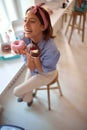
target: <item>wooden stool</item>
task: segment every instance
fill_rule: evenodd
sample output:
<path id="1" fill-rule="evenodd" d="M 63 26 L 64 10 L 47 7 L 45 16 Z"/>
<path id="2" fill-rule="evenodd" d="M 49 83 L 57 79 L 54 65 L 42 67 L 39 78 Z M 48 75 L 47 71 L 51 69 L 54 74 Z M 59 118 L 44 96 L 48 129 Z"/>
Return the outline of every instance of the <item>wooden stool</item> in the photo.
<path id="1" fill-rule="evenodd" d="M 73 11 L 72 15 L 71 16 L 68 24 L 66 29 L 65 34 L 66 35 L 70 25 L 71 29 L 71 30 L 69 38 L 68 43 L 70 43 L 71 39 L 74 29 L 78 29 L 78 32 L 82 31 L 82 42 L 84 42 L 85 26 L 86 16 L 86 11 L 82 12 L 78 11 Z M 79 18 L 79 23 L 78 24 L 76 23 L 78 19 L 77 18 Z M 82 28 L 81 25 L 81 20 L 84 20 L 82 22 Z M 80 17 L 78 17 L 78 16 L 79 16 Z M 83 16 L 83 19 L 82 18 Z"/>
<path id="2" fill-rule="evenodd" d="M 64 12 L 63 16 L 62 17 L 62 28 L 63 26 L 63 22 L 67 22 L 67 17 L 70 17 L 74 9 L 75 4 L 75 0 L 73 0 L 69 6 Z"/>
<path id="3" fill-rule="evenodd" d="M 58 79 L 58 73 L 57 75 L 54 80 L 53 80 L 47 85 L 45 86 L 47 87 L 41 88 L 37 88 L 35 91 L 35 97 L 38 90 L 47 90 L 48 102 L 48 110 L 51 110 L 51 106 L 50 97 L 50 90 L 53 89 L 59 89 L 60 95 L 61 97 L 62 95 L 62 93 L 60 85 Z M 51 85 L 55 84 L 53 83 L 57 83 L 57 86 L 56 87 L 52 87 Z"/>

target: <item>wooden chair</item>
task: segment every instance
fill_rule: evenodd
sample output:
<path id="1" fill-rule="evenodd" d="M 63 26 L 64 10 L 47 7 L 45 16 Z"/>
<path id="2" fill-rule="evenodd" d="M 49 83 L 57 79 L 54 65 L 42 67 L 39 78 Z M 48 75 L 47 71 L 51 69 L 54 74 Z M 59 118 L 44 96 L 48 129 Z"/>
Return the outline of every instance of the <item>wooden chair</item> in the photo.
<path id="1" fill-rule="evenodd" d="M 69 37 L 68 42 L 70 45 L 71 38 L 73 33 L 75 29 L 78 29 L 78 32 L 82 31 L 82 42 L 84 42 L 85 28 L 86 14 L 86 10 L 82 11 L 78 10 L 74 10 L 71 15 L 67 26 L 66 28 L 65 35 L 67 34 L 69 27 L 71 27 L 71 31 Z M 78 23 L 78 21 L 79 21 L 79 22 Z"/>
<path id="2" fill-rule="evenodd" d="M 75 29 L 78 29 L 78 32 L 82 31 L 82 42 L 84 42 L 85 26 L 86 16 L 86 12 L 83 12 L 73 11 L 73 14 L 72 14 L 66 29 L 65 34 L 66 35 L 68 31 L 70 25 L 71 29 L 71 30 L 69 38 L 68 43 L 70 43 L 72 35 Z M 79 18 L 79 23 L 77 23 L 77 19 Z M 82 28 L 81 26 L 81 22 L 82 22 Z M 79 17 L 78 18 L 78 16 L 79 16 Z M 82 19 L 82 17 L 83 17 L 83 18 Z M 71 24 L 71 22 L 72 22 L 72 23 Z M 81 20 L 82 20 L 82 21 L 81 21 Z"/>
<path id="3" fill-rule="evenodd" d="M 67 22 L 67 17 L 70 17 L 74 9 L 75 4 L 75 0 L 73 0 L 71 4 L 69 6 L 65 11 L 62 17 L 62 26 L 63 28 L 63 23 L 66 22 Z"/>
<path id="4" fill-rule="evenodd" d="M 51 110 L 51 106 L 50 95 L 50 90 L 53 89 L 59 89 L 60 95 L 61 97 L 62 95 L 62 93 L 60 85 L 58 79 L 58 73 L 56 77 L 54 78 L 56 79 L 53 79 L 50 83 L 45 86 L 47 87 L 42 88 L 44 87 L 40 88 L 37 88 L 35 91 L 34 96 L 36 96 L 37 91 L 40 90 L 47 90 L 48 104 L 48 110 Z M 57 86 L 56 87 L 52 86 L 54 83 L 57 83 Z"/>

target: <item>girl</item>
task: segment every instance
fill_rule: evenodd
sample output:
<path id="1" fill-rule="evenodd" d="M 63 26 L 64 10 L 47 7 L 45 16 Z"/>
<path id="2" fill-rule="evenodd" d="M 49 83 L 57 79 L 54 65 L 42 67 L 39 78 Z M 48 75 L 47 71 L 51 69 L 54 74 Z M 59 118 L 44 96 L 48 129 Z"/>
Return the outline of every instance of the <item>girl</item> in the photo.
<path id="1" fill-rule="evenodd" d="M 56 77 L 57 73 L 56 66 L 58 62 L 60 55 L 60 53 L 57 48 L 54 41 L 53 30 L 50 19 L 50 17 L 47 11 L 42 7 L 43 3 L 38 5 L 30 7 L 31 8 L 27 9 L 25 16 L 24 25 L 24 33 L 25 35 L 23 39 L 26 45 L 27 46 L 28 46 L 32 43 L 39 47 L 40 51 L 40 55 L 38 57 L 34 57 L 29 53 L 27 53 L 27 50 L 23 51 L 23 50 L 18 51 L 17 53 L 24 54 L 25 61 L 27 65 L 29 72 L 30 70 L 31 78 L 28 72 L 27 79 L 27 80 L 23 81 L 25 82 L 21 84 L 15 88 L 14 89 L 14 94 L 19 97 L 18 100 L 20 102 L 24 101 L 28 103 L 26 104 L 29 106 L 31 106 L 33 102 L 33 90 L 37 88 L 37 87 L 41 87 L 41 86 L 49 84 L 51 80 L 52 80 Z"/>

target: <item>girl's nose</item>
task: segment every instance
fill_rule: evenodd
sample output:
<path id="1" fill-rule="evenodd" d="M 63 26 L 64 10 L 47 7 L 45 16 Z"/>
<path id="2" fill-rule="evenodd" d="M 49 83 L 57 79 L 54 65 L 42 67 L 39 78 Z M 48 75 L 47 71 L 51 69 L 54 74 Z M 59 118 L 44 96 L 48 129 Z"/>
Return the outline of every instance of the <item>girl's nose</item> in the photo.
<path id="1" fill-rule="evenodd" d="M 30 25 L 29 21 L 27 21 L 23 24 L 26 26 L 30 26 Z"/>

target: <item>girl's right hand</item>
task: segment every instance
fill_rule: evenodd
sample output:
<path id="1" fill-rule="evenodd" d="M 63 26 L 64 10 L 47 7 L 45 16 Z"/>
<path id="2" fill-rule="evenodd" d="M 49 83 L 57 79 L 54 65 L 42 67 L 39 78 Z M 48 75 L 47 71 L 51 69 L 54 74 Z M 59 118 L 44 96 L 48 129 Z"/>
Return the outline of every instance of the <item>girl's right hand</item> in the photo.
<path id="1" fill-rule="evenodd" d="M 18 54 L 23 55 L 21 54 L 26 54 L 27 53 L 27 49 L 19 49 L 21 50 L 16 50 L 15 53 Z"/>

